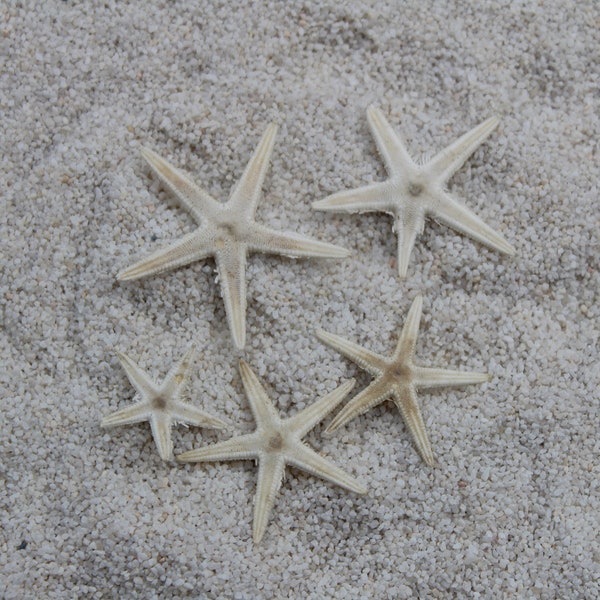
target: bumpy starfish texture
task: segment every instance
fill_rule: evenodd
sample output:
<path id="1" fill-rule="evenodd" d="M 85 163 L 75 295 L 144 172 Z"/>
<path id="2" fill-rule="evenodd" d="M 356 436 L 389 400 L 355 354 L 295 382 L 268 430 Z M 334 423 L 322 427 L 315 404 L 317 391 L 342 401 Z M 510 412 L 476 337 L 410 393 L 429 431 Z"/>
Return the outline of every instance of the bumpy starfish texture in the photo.
<path id="1" fill-rule="evenodd" d="M 343 248 L 313 240 L 291 232 L 279 232 L 255 222 L 255 212 L 274 143 L 277 128 L 275 124 L 270 124 L 238 183 L 226 203 L 220 203 L 199 187 L 183 172 L 175 168 L 151 150 L 144 148 L 142 154 L 153 170 L 189 212 L 199 225 L 197 229 L 166 248 L 157 251 L 132 266 L 121 271 L 116 277 L 120 280 L 132 280 L 182 266 L 210 256 L 215 257 L 227 317 L 235 344 L 240 350 L 245 344 L 246 283 L 245 276 L 247 255 L 250 251 L 284 255 L 292 257 L 323 257 L 336 258 L 349 256 L 349 252 Z"/>
<path id="2" fill-rule="evenodd" d="M 320 340 L 356 363 L 375 377 L 374 381 L 366 388 L 352 399 L 335 417 L 327 428 L 326 433 L 331 433 L 351 420 L 387 399 L 392 399 L 401 413 L 422 459 L 431 467 L 434 463 L 434 458 L 417 401 L 417 389 L 486 382 L 489 378 L 486 374 L 474 372 L 462 372 L 416 366 L 413 361 L 422 307 L 422 295 L 414 299 L 395 350 L 391 357 L 379 355 L 343 338 L 321 330 L 317 330 L 317 336 Z"/>
<path id="3" fill-rule="evenodd" d="M 245 361 L 240 361 L 240 370 L 245 390 L 248 397 L 257 426 L 253 433 L 236 437 L 213 445 L 187 452 L 177 456 L 178 460 L 188 462 L 253 459 L 259 462 L 258 482 L 254 508 L 253 537 L 256 544 L 262 539 L 274 501 L 282 482 L 286 465 L 290 465 L 306 471 L 359 494 L 365 494 L 367 489 L 345 472 L 318 454 L 300 440 L 332 410 L 338 405 L 354 386 L 352 379 L 290 418 L 281 419 L 254 373 Z"/>
<path id="4" fill-rule="evenodd" d="M 490 118 L 461 137 L 424 165 L 417 164 L 411 159 L 401 138 L 396 134 L 380 111 L 371 105 L 367 111 L 368 121 L 380 153 L 385 162 L 390 177 L 387 181 L 373 184 L 353 190 L 337 193 L 311 205 L 317 210 L 345 212 L 384 212 L 394 216 L 394 230 L 398 236 L 398 272 L 401 278 L 406 277 L 410 257 L 417 235 L 422 233 L 426 217 L 431 217 L 504 254 L 514 254 L 514 248 L 471 211 L 451 196 L 446 190 L 446 183 L 449 179 L 493 130 L 499 122 L 496 117 Z"/>
<path id="5" fill-rule="evenodd" d="M 172 458 L 173 448 L 171 437 L 171 424 L 176 423 L 184 423 L 207 428 L 220 429 L 227 427 L 225 423 L 217 418 L 180 399 L 181 394 L 186 383 L 196 347 L 192 346 L 178 363 L 173 366 L 162 384 L 158 385 L 126 354 L 117 351 L 118 357 L 130 381 L 142 398 L 138 403 L 109 415 L 101 421 L 102 428 L 136 423 L 148 420 L 150 422 L 153 436 L 161 458 L 166 461 Z"/>

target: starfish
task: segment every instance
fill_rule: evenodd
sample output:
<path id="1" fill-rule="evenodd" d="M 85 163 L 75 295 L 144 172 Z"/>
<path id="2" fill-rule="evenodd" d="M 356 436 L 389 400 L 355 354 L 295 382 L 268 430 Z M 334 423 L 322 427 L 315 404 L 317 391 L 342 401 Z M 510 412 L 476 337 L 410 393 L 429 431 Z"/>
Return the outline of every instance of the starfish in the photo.
<path id="1" fill-rule="evenodd" d="M 170 164 L 148 148 L 142 149 L 142 154 L 153 170 L 189 212 L 200 227 L 167 247 L 156 251 L 146 258 L 118 273 L 118 280 L 132 280 L 182 266 L 210 256 L 215 257 L 227 317 L 235 344 L 241 350 L 245 344 L 246 281 L 245 276 L 247 253 L 252 252 L 278 254 L 294 257 L 346 257 L 350 254 L 347 250 L 330 244 L 324 243 L 290 232 L 282 232 L 271 229 L 256 222 L 255 213 L 277 130 L 276 124 L 270 124 L 240 179 L 226 203 L 218 202 L 193 182 L 187 175 Z"/>
<path id="2" fill-rule="evenodd" d="M 177 459 L 183 462 L 190 462 L 250 459 L 258 460 L 259 465 L 258 482 L 254 508 L 253 537 L 255 543 L 259 543 L 264 534 L 274 501 L 282 482 L 286 465 L 291 465 L 328 480 L 344 488 L 360 494 L 366 493 L 366 488 L 328 460 L 322 457 L 300 440 L 332 410 L 338 405 L 354 386 L 354 380 L 350 380 L 292 417 L 282 420 L 269 399 L 264 389 L 247 363 L 242 360 L 239 366 L 245 390 L 248 397 L 257 426 L 253 433 L 232 438 L 222 442 L 178 455 Z"/>
<path id="3" fill-rule="evenodd" d="M 173 366 L 162 384 L 158 385 L 126 354 L 117 351 L 117 355 L 130 381 L 143 399 L 137 403 L 113 413 L 103 419 L 100 426 L 105 427 L 137 423 L 148 420 L 151 425 L 153 436 L 161 458 L 166 461 L 172 458 L 173 448 L 170 429 L 173 422 L 185 423 L 207 428 L 220 429 L 226 427 L 225 423 L 188 403 L 179 399 L 188 375 L 196 348 L 192 346 L 178 363 Z"/>
<path id="4" fill-rule="evenodd" d="M 420 455 L 427 465 L 433 466 L 434 458 L 417 401 L 416 389 L 486 382 L 488 378 L 487 374 L 474 372 L 461 372 L 449 370 L 416 366 L 413 361 L 422 307 L 422 296 L 418 295 L 412 304 L 395 350 L 391 357 L 379 355 L 343 338 L 321 330 L 317 330 L 317 336 L 320 340 L 356 363 L 375 377 L 374 381 L 347 404 L 335 417 L 326 429 L 326 433 L 331 433 L 351 420 L 387 399 L 392 399 L 400 411 L 412 436 Z"/>
<path id="5" fill-rule="evenodd" d="M 408 263 L 417 235 L 423 232 L 425 217 L 432 217 L 486 245 L 503 253 L 511 255 L 515 253 L 514 248 L 472 212 L 450 195 L 445 188 L 448 180 L 493 130 L 499 122 L 498 117 L 491 117 L 461 137 L 425 164 L 417 164 L 410 157 L 401 138 L 396 134 L 380 111 L 372 106 L 367 109 L 368 121 L 380 153 L 391 177 L 387 180 L 353 190 L 336 193 L 312 205 L 316 210 L 349 212 L 384 212 L 394 216 L 394 229 L 398 238 L 398 272 L 400 277 L 405 278 L 408 270 Z"/>

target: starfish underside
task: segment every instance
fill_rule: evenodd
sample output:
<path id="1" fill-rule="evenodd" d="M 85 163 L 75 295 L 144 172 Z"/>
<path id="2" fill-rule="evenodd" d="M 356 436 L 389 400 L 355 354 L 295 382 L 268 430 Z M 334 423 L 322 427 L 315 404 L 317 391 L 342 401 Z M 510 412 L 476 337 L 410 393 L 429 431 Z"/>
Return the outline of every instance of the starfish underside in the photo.
<path id="1" fill-rule="evenodd" d="M 411 158 L 401 138 L 397 135 L 378 108 L 371 106 L 367 111 L 368 121 L 380 153 L 391 178 L 384 182 L 379 182 L 356 189 L 337 193 L 313 204 L 314 209 L 337 212 L 384 212 L 393 216 L 398 242 L 397 252 L 398 274 L 403 278 L 407 276 L 408 264 L 417 235 L 422 233 L 426 217 L 431 217 L 502 253 L 514 255 L 514 248 L 470 210 L 446 192 L 446 183 L 493 130 L 499 122 L 496 117 L 491 117 L 461 137 L 425 164 L 417 164 Z"/>
<path id="2" fill-rule="evenodd" d="M 275 498 L 282 483 L 286 465 L 290 465 L 332 482 L 353 492 L 363 494 L 367 491 L 359 482 L 329 461 L 321 456 L 301 441 L 306 434 L 339 404 L 354 386 L 353 380 L 347 382 L 290 418 L 281 419 L 256 376 L 246 362 L 240 360 L 240 370 L 244 386 L 257 426 L 253 433 L 236 437 L 219 443 L 178 455 L 177 459 L 183 462 L 196 462 L 249 459 L 257 460 L 259 464 L 258 482 L 254 505 L 253 538 L 256 544 L 263 537 Z"/>
<path id="3" fill-rule="evenodd" d="M 321 330 L 317 331 L 317 337 L 323 342 L 353 361 L 375 377 L 374 381 L 366 388 L 352 399 L 334 418 L 325 433 L 331 433 L 357 416 L 386 400 L 391 399 L 400 411 L 422 459 L 431 467 L 434 463 L 433 454 L 417 401 L 417 390 L 445 386 L 450 386 L 484 382 L 488 380 L 487 374 L 473 372 L 461 372 L 450 370 L 422 367 L 415 365 L 413 360 L 422 308 L 422 295 L 415 298 L 410 309 L 395 350 L 391 357 L 379 355 L 343 338 Z"/>
<path id="4" fill-rule="evenodd" d="M 101 423 L 102 428 L 136 423 L 146 421 L 150 422 L 153 436 L 161 458 L 166 461 L 172 458 L 173 448 L 171 437 L 171 424 L 176 423 L 184 423 L 206 428 L 221 429 L 227 425 L 221 420 L 180 399 L 181 394 L 186 383 L 196 347 L 192 346 L 178 363 L 174 365 L 161 385 L 156 384 L 126 353 L 117 352 L 118 357 L 130 381 L 142 398 L 138 403 L 113 413 L 103 419 Z"/>
<path id="5" fill-rule="evenodd" d="M 156 251 L 148 257 L 121 271 L 116 277 L 120 280 L 131 280 L 173 269 L 211 256 L 215 258 L 226 314 L 235 344 L 240 349 L 245 346 L 246 280 L 245 274 L 247 254 L 253 252 L 279 254 L 291 257 L 323 257 L 334 258 L 347 257 L 350 253 L 342 248 L 308 238 L 292 232 L 279 232 L 255 222 L 255 212 L 272 150 L 277 129 L 276 125 L 270 124 L 239 181 L 225 204 L 218 202 L 198 186 L 183 172 L 174 167 L 151 150 L 144 148 L 142 154 L 153 170 L 198 223 L 199 227 L 168 247 Z"/>

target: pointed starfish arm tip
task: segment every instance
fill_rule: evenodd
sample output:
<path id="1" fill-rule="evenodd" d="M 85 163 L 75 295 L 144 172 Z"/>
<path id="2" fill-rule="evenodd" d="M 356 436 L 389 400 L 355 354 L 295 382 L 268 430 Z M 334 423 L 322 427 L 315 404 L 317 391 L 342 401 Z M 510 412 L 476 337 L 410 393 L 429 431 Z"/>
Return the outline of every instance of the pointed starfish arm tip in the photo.
<path id="1" fill-rule="evenodd" d="M 367 110 L 366 111 L 368 116 L 370 115 L 374 115 L 381 112 L 374 103 L 371 103 L 367 108 Z"/>
<path id="2" fill-rule="evenodd" d="M 503 253 L 509 256 L 513 256 L 516 255 L 516 250 L 510 243 L 503 239 L 502 240 L 503 244 L 499 245 L 499 250 Z"/>
<path id="3" fill-rule="evenodd" d="M 237 350 L 243 350 L 245 346 L 246 340 L 245 329 L 242 329 L 238 326 L 232 330 L 232 338 L 235 346 Z"/>
<path id="4" fill-rule="evenodd" d="M 127 273 L 128 269 L 123 269 L 117 273 L 116 278 L 119 281 L 126 281 L 133 277 L 128 277 Z"/>
<path id="5" fill-rule="evenodd" d="M 487 119 L 486 122 L 489 122 L 491 127 L 495 128 L 496 127 L 497 127 L 500 122 L 500 120 L 499 116 L 495 115 L 493 115 Z"/>
<path id="6" fill-rule="evenodd" d="M 140 151 L 140 152 L 145 159 L 149 162 L 151 161 L 152 157 L 158 156 L 154 151 L 147 146 L 141 146 Z"/>

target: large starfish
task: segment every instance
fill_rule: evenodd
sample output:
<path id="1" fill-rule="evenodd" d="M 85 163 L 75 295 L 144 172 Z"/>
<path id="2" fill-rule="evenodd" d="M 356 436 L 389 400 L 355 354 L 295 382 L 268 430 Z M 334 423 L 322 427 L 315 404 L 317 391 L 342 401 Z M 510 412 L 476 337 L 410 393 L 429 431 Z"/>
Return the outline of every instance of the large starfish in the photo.
<path id="1" fill-rule="evenodd" d="M 352 477 L 303 443 L 302 438 L 334 408 L 338 405 L 354 386 L 354 379 L 347 382 L 290 418 L 281 419 L 254 373 L 246 362 L 240 360 L 240 370 L 245 390 L 248 397 L 257 426 L 253 433 L 236 437 L 219 443 L 178 455 L 177 459 L 184 462 L 253 459 L 259 462 L 258 484 L 255 499 L 253 527 L 253 539 L 257 544 L 263 536 L 275 498 L 281 485 L 286 465 L 291 465 L 328 480 L 351 491 L 361 494 L 366 493 L 366 489 Z"/>
<path id="2" fill-rule="evenodd" d="M 101 423 L 102 427 L 108 427 L 150 421 L 153 436 L 161 458 L 166 461 L 172 458 L 173 448 L 170 431 L 172 423 L 184 423 L 207 428 L 221 429 L 227 426 L 224 422 L 180 399 L 195 352 L 193 345 L 178 363 L 173 366 L 161 385 L 156 383 L 126 354 L 117 351 L 118 357 L 130 381 L 142 398 L 138 403 L 113 413 L 103 419 Z"/>
<path id="3" fill-rule="evenodd" d="M 292 257 L 345 257 L 350 254 L 347 250 L 330 244 L 319 242 L 292 232 L 279 232 L 255 222 L 255 213 L 277 130 L 276 124 L 270 124 L 239 181 L 225 204 L 217 201 L 199 187 L 183 172 L 175 168 L 151 150 L 144 148 L 142 154 L 151 167 L 196 221 L 199 227 L 168 247 L 158 250 L 146 258 L 117 274 L 118 280 L 131 280 L 179 267 L 210 256 L 215 257 L 227 317 L 235 344 L 240 350 L 245 344 L 246 283 L 245 274 L 247 254 L 253 252 L 280 254 Z"/>
<path id="4" fill-rule="evenodd" d="M 425 164 L 417 164 L 411 159 L 401 138 L 394 131 L 381 112 L 372 106 L 367 109 L 368 121 L 380 153 L 391 177 L 386 181 L 373 184 L 353 190 L 336 193 L 312 205 L 316 210 L 350 212 L 385 212 L 394 216 L 394 227 L 398 240 L 398 271 L 401 278 L 406 277 L 410 257 L 417 235 L 423 232 L 425 217 L 432 217 L 490 247 L 507 254 L 514 254 L 514 248 L 471 211 L 451 196 L 446 190 L 446 183 L 449 179 L 493 130 L 499 122 L 496 117 L 491 117 L 461 137 Z"/>
<path id="5" fill-rule="evenodd" d="M 352 419 L 387 399 L 392 399 L 401 413 L 417 448 L 424 461 L 431 467 L 434 463 L 434 458 L 417 401 L 416 389 L 486 382 L 489 378 L 486 374 L 474 372 L 461 372 L 449 370 L 416 366 L 413 361 L 422 307 L 422 295 L 415 298 L 410 309 L 395 350 L 391 357 L 379 355 L 343 338 L 321 330 L 317 330 L 317 337 L 323 342 L 355 362 L 376 378 L 370 385 L 357 395 L 339 412 L 328 426 L 326 433 L 331 433 Z"/>

